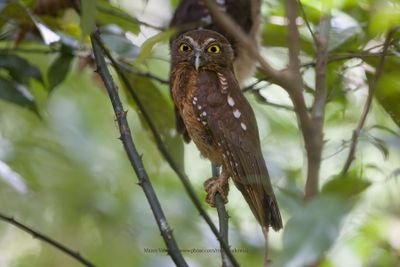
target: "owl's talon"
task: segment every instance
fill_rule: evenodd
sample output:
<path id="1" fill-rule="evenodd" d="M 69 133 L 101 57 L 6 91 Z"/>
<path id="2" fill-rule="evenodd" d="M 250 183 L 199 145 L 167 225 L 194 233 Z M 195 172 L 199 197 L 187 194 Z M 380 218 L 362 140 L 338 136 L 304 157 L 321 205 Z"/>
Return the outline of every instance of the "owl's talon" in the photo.
<path id="1" fill-rule="evenodd" d="M 228 198 L 227 198 L 229 190 L 228 176 L 221 174 L 221 176 L 217 177 L 212 177 L 205 181 L 203 185 L 206 192 L 207 192 L 206 201 L 211 207 L 216 207 L 215 201 L 215 197 L 216 193 L 219 193 L 225 205 L 228 201 Z"/>

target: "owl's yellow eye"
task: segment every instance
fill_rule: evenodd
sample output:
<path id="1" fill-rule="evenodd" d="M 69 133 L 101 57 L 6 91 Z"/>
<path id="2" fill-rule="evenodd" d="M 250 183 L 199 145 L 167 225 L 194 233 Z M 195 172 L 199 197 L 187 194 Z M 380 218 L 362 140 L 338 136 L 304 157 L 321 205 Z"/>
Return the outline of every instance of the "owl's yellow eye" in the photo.
<path id="1" fill-rule="evenodd" d="M 185 52 L 187 52 L 193 49 L 187 44 L 186 43 L 182 43 L 179 48 L 181 50 L 179 51 Z"/>
<path id="2" fill-rule="evenodd" d="M 212 45 L 207 48 L 207 52 L 212 53 L 218 53 L 222 50 L 221 49 L 218 45 Z"/>

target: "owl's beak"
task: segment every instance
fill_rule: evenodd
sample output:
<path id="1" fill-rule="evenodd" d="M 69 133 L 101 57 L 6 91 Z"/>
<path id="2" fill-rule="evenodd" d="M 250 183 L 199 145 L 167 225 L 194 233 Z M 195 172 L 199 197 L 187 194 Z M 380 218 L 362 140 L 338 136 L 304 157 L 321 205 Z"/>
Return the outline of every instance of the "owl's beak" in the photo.
<path id="1" fill-rule="evenodd" d="M 196 70 L 197 72 L 199 68 L 199 67 L 203 65 L 202 64 L 201 55 L 200 54 L 196 54 L 195 57 L 194 65 Z"/>

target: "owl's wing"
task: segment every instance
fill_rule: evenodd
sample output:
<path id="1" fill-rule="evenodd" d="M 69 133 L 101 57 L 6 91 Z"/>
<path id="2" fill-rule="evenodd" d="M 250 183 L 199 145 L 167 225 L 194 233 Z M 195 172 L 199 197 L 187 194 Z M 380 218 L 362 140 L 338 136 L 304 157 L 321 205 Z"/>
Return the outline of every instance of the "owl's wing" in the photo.
<path id="1" fill-rule="evenodd" d="M 204 100 L 206 104 L 204 110 L 206 113 L 207 127 L 217 146 L 223 151 L 224 167 L 228 169 L 237 187 L 241 192 L 245 198 L 255 216 L 262 225 L 270 225 L 276 230 L 282 228 L 282 222 L 277 204 L 269 178 L 268 172 L 263 157 L 259 141 L 259 137 L 257 124 L 253 110 L 247 100 L 243 95 L 233 73 L 229 71 L 225 71 L 222 75 L 218 76 L 209 72 L 208 75 L 200 75 L 198 82 L 207 84 L 208 93 Z M 224 91 L 221 84 L 221 78 L 228 82 L 228 90 Z"/>

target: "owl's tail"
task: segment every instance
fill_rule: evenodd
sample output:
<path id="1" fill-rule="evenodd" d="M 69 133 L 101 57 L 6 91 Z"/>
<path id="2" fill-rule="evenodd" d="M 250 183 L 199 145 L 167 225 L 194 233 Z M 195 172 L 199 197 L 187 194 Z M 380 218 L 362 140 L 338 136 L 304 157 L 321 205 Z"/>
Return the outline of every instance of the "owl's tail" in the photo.
<path id="1" fill-rule="evenodd" d="M 279 231 L 283 226 L 282 220 L 275 196 L 265 192 L 255 195 L 251 188 L 252 186 L 240 184 L 235 181 L 235 185 L 241 192 L 257 220 L 263 228 L 271 226 L 275 231 Z"/>
<path id="2" fill-rule="evenodd" d="M 270 226 L 276 231 L 280 230 L 283 226 L 282 219 L 269 177 L 268 172 L 262 157 L 254 157 L 251 162 L 246 160 L 242 160 L 243 172 L 245 173 L 245 177 L 241 177 L 238 179 L 233 179 L 237 188 L 240 190 L 255 217 L 263 228 L 267 228 Z"/>

